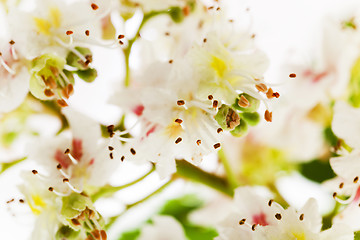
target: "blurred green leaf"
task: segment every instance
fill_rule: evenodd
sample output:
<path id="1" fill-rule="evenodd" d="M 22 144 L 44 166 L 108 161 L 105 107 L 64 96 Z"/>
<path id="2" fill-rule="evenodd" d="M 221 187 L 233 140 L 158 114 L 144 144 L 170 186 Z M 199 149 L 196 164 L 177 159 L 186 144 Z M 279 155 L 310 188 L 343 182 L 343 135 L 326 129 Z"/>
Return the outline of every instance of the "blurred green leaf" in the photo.
<path id="1" fill-rule="evenodd" d="M 2 173 L 13 166 L 18 165 L 16 164 L 20 163 L 26 159 L 26 157 L 10 162 L 0 163 L 0 174 Z"/>
<path id="2" fill-rule="evenodd" d="M 354 240 L 360 240 L 360 231 L 358 231 L 354 233 Z"/>
<path id="3" fill-rule="evenodd" d="M 336 146 L 338 144 L 338 140 L 339 140 L 335 134 L 333 132 L 331 128 L 332 127 L 328 127 L 324 129 L 323 134 L 324 136 L 326 141 L 332 146 Z"/>
<path id="4" fill-rule="evenodd" d="M 336 176 L 331 167 L 328 161 L 317 160 L 313 160 L 313 161 L 301 164 L 300 165 L 300 171 L 302 175 L 309 179 L 319 183 L 332 178 Z"/>
<path id="5" fill-rule="evenodd" d="M 141 232 L 140 229 L 133 229 L 135 230 L 131 230 L 123 233 L 122 234 L 118 239 L 119 240 L 135 240 L 139 237 Z"/>
<path id="6" fill-rule="evenodd" d="M 210 240 L 214 239 L 218 235 L 217 231 L 213 228 L 209 227 L 198 226 L 196 225 L 186 224 L 184 225 L 183 225 L 185 232 L 185 233 L 190 240 Z"/>
<path id="7" fill-rule="evenodd" d="M 190 212 L 195 210 L 199 208 L 203 205 L 203 201 L 199 199 L 196 195 L 190 194 L 178 198 L 167 201 L 161 210 L 160 210 L 159 214 L 172 216 L 178 220 L 180 222 L 185 222 L 187 221 L 187 217 Z"/>
<path id="8" fill-rule="evenodd" d="M 354 64 L 351 71 L 351 75 L 349 84 L 348 88 L 349 94 L 349 98 L 348 100 L 349 102 L 352 106 L 357 108 L 360 107 L 360 63 L 360 58 L 358 58 Z"/>

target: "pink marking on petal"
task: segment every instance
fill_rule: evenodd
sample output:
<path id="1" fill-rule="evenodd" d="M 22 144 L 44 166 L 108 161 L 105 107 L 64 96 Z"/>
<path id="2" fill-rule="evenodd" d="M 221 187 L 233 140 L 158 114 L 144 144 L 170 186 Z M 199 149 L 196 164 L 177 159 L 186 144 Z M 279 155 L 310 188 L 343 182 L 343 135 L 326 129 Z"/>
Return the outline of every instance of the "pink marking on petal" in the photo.
<path id="1" fill-rule="evenodd" d="M 154 126 L 146 132 L 146 137 L 150 136 L 149 135 L 155 131 L 156 127 L 157 126 Z"/>
<path id="2" fill-rule="evenodd" d="M 354 202 L 357 202 L 360 198 L 360 186 L 359 186 L 356 193 L 354 200 Z"/>
<path id="3" fill-rule="evenodd" d="M 71 153 L 74 158 L 78 161 L 80 161 L 81 157 L 83 156 L 82 141 L 81 139 L 75 139 L 75 137 L 72 141 L 72 148 Z"/>
<path id="4" fill-rule="evenodd" d="M 58 149 L 57 149 L 54 156 L 55 160 L 59 163 L 60 163 L 63 168 L 67 169 L 72 163 L 72 162 L 69 157 L 65 154 L 64 155 L 64 151 L 62 151 Z"/>
<path id="5" fill-rule="evenodd" d="M 95 161 L 94 158 L 92 158 L 89 163 L 89 165 L 93 165 Z"/>
<path id="6" fill-rule="evenodd" d="M 315 73 L 311 70 L 307 70 L 303 72 L 304 77 L 310 77 L 312 83 L 316 83 L 320 81 L 329 74 L 329 71 L 325 71 L 320 73 Z"/>
<path id="7" fill-rule="evenodd" d="M 257 224 L 262 226 L 266 226 L 270 224 L 266 221 L 266 216 L 262 211 L 261 213 L 253 216 L 252 219 L 253 224 Z"/>
<path id="8" fill-rule="evenodd" d="M 135 107 L 135 109 L 134 107 L 132 111 L 138 116 L 141 116 L 143 112 L 144 108 L 144 106 L 143 105 L 139 105 Z"/>

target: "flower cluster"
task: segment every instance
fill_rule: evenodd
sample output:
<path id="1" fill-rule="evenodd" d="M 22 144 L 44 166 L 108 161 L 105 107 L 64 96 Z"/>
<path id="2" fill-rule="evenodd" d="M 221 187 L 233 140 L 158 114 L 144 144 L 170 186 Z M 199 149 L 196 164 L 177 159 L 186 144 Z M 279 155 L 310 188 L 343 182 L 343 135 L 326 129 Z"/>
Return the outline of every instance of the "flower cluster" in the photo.
<path id="1" fill-rule="evenodd" d="M 0 197 L 0 215 L 6 218 L 5 238 L 44 240 L 169 239 L 223 240 L 244 239 L 254 240 L 357 239 L 360 231 L 360 184 L 359 145 L 360 99 L 359 3 L 347 6 L 342 13 L 325 13 L 320 17 L 324 22 L 315 26 L 319 42 L 312 37 L 309 49 L 311 60 L 305 62 L 303 52 L 288 45 L 283 55 L 271 53 L 276 44 L 266 33 L 267 20 L 260 21 L 256 3 L 245 3 L 233 0 L 82 0 L 57 1 L 52 0 L 2 0 L 0 4 L 0 157 L 0 186 L 6 185 Z M 310 194 L 294 184 L 289 191 L 284 185 L 291 183 L 293 178 L 315 187 L 320 194 Z M 8 234 L 19 220 L 35 225 L 28 231 Z M 281 58 L 281 64 L 276 63 L 276 57 Z"/>

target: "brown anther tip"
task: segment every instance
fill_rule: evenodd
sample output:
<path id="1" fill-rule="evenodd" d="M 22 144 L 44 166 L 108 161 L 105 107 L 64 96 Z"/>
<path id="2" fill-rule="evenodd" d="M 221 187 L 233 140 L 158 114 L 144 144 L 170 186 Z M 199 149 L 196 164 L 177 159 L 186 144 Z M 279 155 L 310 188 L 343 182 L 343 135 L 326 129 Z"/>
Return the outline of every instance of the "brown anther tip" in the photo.
<path id="1" fill-rule="evenodd" d="M 122 45 L 124 44 L 123 41 L 119 40 L 119 44 Z"/>
<path id="2" fill-rule="evenodd" d="M 90 31 L 88 30 L 86 30 L 85 33 L 86 36 L 89 36 L 90 35 Z"/>
<path id="3" fill-rule="evenodd" d="M 107 235 L 105 231 L 106 230 L 102 230 L 100 231 L 101 239 L 103 240 L 107 240 Z"/>
<path id="4" fill-rule="evenodd" d="M 201 140 L 200 139 L 196 141 L 196 144 L 199 146 L 201 144 Z"/>
<path id="5" fill-rule="evenodd" d="M 34 175 L 38 174 L 38 171 L 36 170 L 32 170 L 32 172 Z"/>
<path id="6" fill-rule="evenodd" d="M 272 200 L 269 200 L 268 205 L 270 208 L 274 200 L 270 199 Z"/>
<path id="7" fill-rule="evenodd" d="M 52 192 L 54 190 L 53 187 L 49 187 L 48 190 Z"/>
<path id="8" fill-rule="evenodd" d="M 107 127 L 107 131 L 109 132 L 113 132 L 114 130 L 114 125 L 110 125 L 108 126 Z"/>
<path id="9" fill-rule="evenodd" d="M 256 89 L 261 92 L 266 93 L 268 89 L 266 85 L 262 83 L 255 85 Z"/>
<path id="10" fill-rule="evenodd" d="M 113 156 L 113 152 L 110 152 L 109 156 L 111 160 L 112 159 L 115 158 Z"/>
<path id="11" fill-rule="evenodd" d="M 137 154 L 136 153 L 136 151 L 132 148 L 131 147 L 130 151 L 132 154 L 133 155 Z"/>
<path id="12" fill-rule="evenodd" d="M 45 89 L 44 92 L 45 96 L 50 97 L 54 96 L 54 94 L 52 90 L 50 89 Z"/>
<path id="13" fill-rule="evenodd" d="M 274 93 L 272 89 L 273 88 L 269 88 L 266 94 L 266 95 L 268 99 L 272 99 L 274 97 L 273 94 Z"/>
<path id="14" fill-rule="evenodd" d="M 245 108 L 250 106 L 250 103 L 244 95 L 241 95 L 240 100 L 239 98 L 238 104 L 239 106 Z"/>
<path id="15" fill-rule="evenodd" d="M 337 195 L 337 193 L 335 191 L 332 196 L 333 196 L 334 199 Z"/>
<path id="16" fill-rule="evenodd" d="M 289 75 L 290 78 L 295 78 L 296 76 L 296 74 L 294 73 L 292 73 L 290 74 Z"/>
<path id="17" fill-rule="evenodd" d="M 218 11 L 222 8 L 219 7 L 217 7 L 216 10 Z"/>
<path id="18" fill-rule="evenodd" d="M 256 36 L 256 34 L 252 34 L 251 37 L 253 40 Z"/>
<path id="19" fill-rule="evenodd" d="M 218 148 L 222 145 L 220 143 L 217 143 L 213 145 L 216 150 Z"/>
<path id="20" fill-rule="evenodd" d="M 73 31 L 69 30 L 67 32 L 66 30 L 66 35 L 72 35 L 73 33 Z"/>
<path id="21" fill-rule="evenodd" d="M 276 213 L 275 216 L 275 217 L 277 220 L 281 220 L 282 217 L 280 213 Z"/>
<path id="22" fill-rule="evenodd" d="M 108 146 L 108 149 L 111 151 L 115 150 L 114 149 L 114 147 L 110 146 Z"/>
<path id="23" fill-rule="evenodd" d="M 8 43 L 12 45 L 15 44 L 15 41 L 12 40 Z"/>
<path id="24" fill-rule="evenodd" d="M 170 36 L 170 33 L 169 32 L 165 32 L 165 36 Z"/>
<path id="25" fill-rule="evenodd" d="M 179 106 L 185 105 L 185 101 L 183 100 L 178 100 L 177 103 L 178 107 Z"/>
<path id="26" fill-rule="evenodd" d="M 169 64 L 172 64 L 173 62 L 172 58 L 170 61 L 169 59 Z"/>
<path id="27" fill-rule="evenodd" d="M 11 199 L 6 202 L 8 204 L 14 201 L 14 199 Z"/>
<path id="28" fill-rule="evenodd" d="M 62 169 L 62 165 L 60 164 L 58 164 L 57 167 L 57 169 Z"/>
<path id="29" fill-rule="evenodd" d="M 126 156 L 122 156 L 121 159 L 122 163 L 124 161 L 125 157 Z"/>
<path id="30" fill-rule="evenodd" d="M 278 98 L 280 97 L 280 94 L 278 92 L 274 92 L 272 95 L 273 97 Z"/>
<path id="31" fill-rule="evenodd" d="M 223 129 L 222 128 L 218 128 L 217 131 L 217 133 L 219 133 L 223 132 Z"/>
<path id="32" fill-rule="evenodd" d="M 265 120 L 268 122 L 272 122 L 272 112 L 270 112 L 267 110 L 266 109 L 264 116 Z"/>
<path id="33" fill-rule="evenodd" d="M 94 2 L 93 4 L 92 2 L 91 7 L 93 10 L 97 10 L 99 8 L 98 5 L 97 6 Z"/>
<path id="34" fill-rule="evenodd" d="M 357 175 L 353 180 L 354 183 L 357 183 L 359 179 L 359 177 Z"/>
<path id="35" fill-rule="evenodd" d="M 180 124 L 184 121 L 181 119 L 175 119 L 174 123 L 175 122 L 179 124 Z"/>
<path id="36" fill-rule="evenodd" d="M 219 101 L 215 100 L 213 102 L 213 108 L 217 108 L 218 106 L 218 102 Z"/>
<path id="37" fill-rule="evenodd" d="M 69 154 L 70 153 L 70 149 L 68 148 L 67 148 L 64 153 L 65 154 Z"/>
<path id="38" fill-rule="evenodd" d="M 252 231 L 255 231 L 256 224 L 253 224 L 252 227 Z"/>
<path id="39" fill-rule="evenodd" d="M 339 187 L 340 189 L 343 188 L 344 184 L 343 182 L 339 184 Z"/>
<path id="40" fill-rule="evenodd" d="M 122 39 L 126 36 L 121 34 L 119 36 L 118 34 L 118 39 Z"/>
<path id="41" fill-rule="evenodd" d="M 179 137 L 175 140 L 175 144 L 177 144 L 181 142 L 183 140 L 181 139 L 183 138 Z"/>
<path id="42" fill-rule="evenodd" d="M 21 203 L 24 203 L 25 202 L 24 199 L 19 199 L 20 204 Z"/>
<path id="43" fill-rule="evenodd" d="M 57 103 L 60 107 L 67 107 L 68 105 L 64 99 L 59 99 L 58 98 Z"/>
<path id="44" fill-rule="evenodd" d="M 213 95 L 208 95 L 208 100 L 213 100 Z"/>
<path id="45" fill-rule="evenodd" d="M 304 220 L 304 214 L 302 214 L 299 216 L 299 220 L 302 221 Z"/>
<path id="46" fill-rule="evenodd" d="M 63 181 L 63 183 L 69 182 L 69 179 L 68 178 L 64 178 Z"/>
<path id="47" fill-rule="evenodd" d="M 82 224 L 77 220 L 78 219 L 73 218 L 74 219 L 71 219 L 72 224 L 78 226 Z"/>
<path id="48" fill-rule="evenodd" d="M 203 41 L 205 44 L 207 42 L 207 38 L 204 38 Z"/>
<path id="49" fill-rule="evenodd" d="M 214 8 L 214 6 L 210 6 L 209 8 L 208 6 L 208 10 L 210 10 Z"/>
<path id="50" fill-rule="evenodd" d="M 242 218 L 239 222 L 239 225 L 241 225 L 245 224 L 246 220 L 245 217 L 243 220 Z"/>

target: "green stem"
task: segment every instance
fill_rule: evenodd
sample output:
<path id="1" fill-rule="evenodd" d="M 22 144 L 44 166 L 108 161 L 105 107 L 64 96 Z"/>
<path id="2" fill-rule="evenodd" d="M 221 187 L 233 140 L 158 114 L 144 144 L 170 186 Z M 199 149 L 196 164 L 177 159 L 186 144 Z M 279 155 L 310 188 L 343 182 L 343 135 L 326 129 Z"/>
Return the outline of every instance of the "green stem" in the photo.
<path id="1" fill-rule="evenodd" d="M 103 197 L 107 197 L 111 196 L 118 191 L 126 188 L 136 184 L 138 183 L 147 177 L 152 173 L 154 172 L 155 168 L 154 164 L 151 169 L 145 174 L 139 178 L 133 181 L 123 185 L 119 186 L 112 186 L 108 185 L 101 188 L 99 191 L 92 195 L 91 199 L 94 202 L 100 198 Z"/>
<path id="2" fill-rule="evenodd" d="M 177 174 L 182 177 L 193 181 L 201 183 L 219 191 L 227 195 L 232 197 L 234 192 L 234 190 L 230 184 L 229 184 L 228 180 L 205 171 L 184 160 L 176 160 L 177 170 Z"/>
<path id="3" fill-rule="evenodd" d="M 268 187 L 274 194 L 275 192 L 275 196 L 274 200 L 282 206 L 282 207 L 287 208 L 289 205 L 287 201 L 286 201 L 278 190 L 276 186 L 274 185 L 276 184 L 268 184 L 267 188 Z"/>
<path id="4" fill-rule="evenodd" d="M 130 62 L 129 64 L 131 50 L 134 43 L 137 39 L 140 34 L 140 32 L 143 27 L 148 20 L 158 15 L 164 14 L 168 14 L 168 11 L 166 10 L 164 11 L 153 11 L 146 14 L 145 14 L 139 27 L 134 37 L 128 41 L 128 45 L 127 48 L 124 49 L 125 61 L 125 75 L 124 86 L 127 87 L 130 85 Z"/>
<path id="5" fill-rule="evenodd" d="M 224 167 L 225 173 L 226 171 L 226 176 L 231 187 L 232 188 L 234 189 L 240 185 L 236 178 L 236 177 L 228 160 L 223 149 L 222 149 L 218 152 L 218 156 L 222 163 Z"/>
<path id="6" fill-rule="evenodd" d="M 126 211 L 144 202 L 150 198 L 164 190 L 164 189 L 172 183 L 173 178 L 167 182 L 153 192 L 145 197 L 131 204 L 126 205 L 125 209 L 121 214 L 114 216 L 110 218 L 108 223 L 106 225 L 106 229 L 108 229 L 115 223 L 117 219 L 123 215 Z"/>

